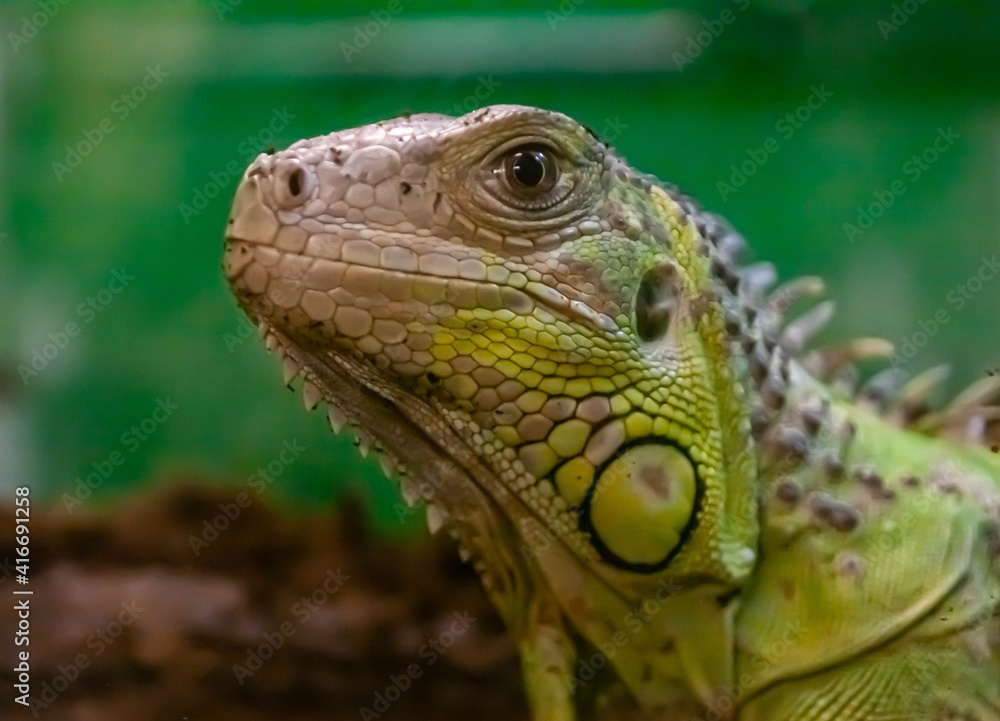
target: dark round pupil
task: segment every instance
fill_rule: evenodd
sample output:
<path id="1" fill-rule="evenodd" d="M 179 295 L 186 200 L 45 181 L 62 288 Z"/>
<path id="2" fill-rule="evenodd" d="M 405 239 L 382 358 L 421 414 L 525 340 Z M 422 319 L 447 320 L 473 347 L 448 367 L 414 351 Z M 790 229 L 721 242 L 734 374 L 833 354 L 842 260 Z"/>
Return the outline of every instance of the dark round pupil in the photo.
<path id="1" fill-rule="evenodd" d="M 543 180 L 545 173 L 545 168 L 543 154 L 538 150 L 518 152 L 515 156 L 512 165 L 513 175 L 518 182 L 527 187 L 535 187 Z"/>

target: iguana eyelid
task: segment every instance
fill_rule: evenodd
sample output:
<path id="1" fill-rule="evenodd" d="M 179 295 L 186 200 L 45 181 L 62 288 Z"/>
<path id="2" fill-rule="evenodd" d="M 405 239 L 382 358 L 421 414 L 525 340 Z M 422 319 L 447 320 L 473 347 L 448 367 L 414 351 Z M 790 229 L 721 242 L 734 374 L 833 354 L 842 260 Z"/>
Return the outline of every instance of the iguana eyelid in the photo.
<path id="1" fill-rule="evenodd" d="M 565 158 L 565 154 L 560 147 L 549 138 L 535 135 L 522 135 L 507 140 L 495 147 L 485 155 L 481 164 L 499 166 L 502 159 L 508 152 L 522 146 L 538 146 L 552 151 L 558 160 Z"/>

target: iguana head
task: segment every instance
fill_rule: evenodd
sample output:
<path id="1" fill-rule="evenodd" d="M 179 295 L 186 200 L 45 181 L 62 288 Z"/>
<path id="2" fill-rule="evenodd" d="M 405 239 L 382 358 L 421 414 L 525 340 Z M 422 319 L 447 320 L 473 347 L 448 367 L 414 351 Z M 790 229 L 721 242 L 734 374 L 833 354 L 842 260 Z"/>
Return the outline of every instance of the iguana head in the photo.
<path id="1" fill-rule="evenodd" d="M 542 586 L 557 596 L 574 623 L 621 624 L 620 613 L 669 578 L 680 591 L 709 586 L 717 596 L 738 587 L 753 565 L 757 531 L 754 492 L 757 465 L 751 431 L 753 348 L 765 341 L 731 262 L 735 239 L 716 218 L 700 213 L 680 194 L 634 172 L 587 128 L 561 114 L 520 106 L 493 106 L 462 117 L 415 115 L 297 142 L 285 151 L 260 155 L 247 170 L 237 193 L 227 233 L 225 271 L 239 302 L 285 359 L 288 379 L 303 373 L 307 406 L 326 401 L 333 425 L 354 424 L 363 447 L 373 445 L 404 477 L 404 494 L 417 487 L 460 538 L 507 616 Z M 538 532 L 552 537 L 558 552 L 528 553 Z"/>

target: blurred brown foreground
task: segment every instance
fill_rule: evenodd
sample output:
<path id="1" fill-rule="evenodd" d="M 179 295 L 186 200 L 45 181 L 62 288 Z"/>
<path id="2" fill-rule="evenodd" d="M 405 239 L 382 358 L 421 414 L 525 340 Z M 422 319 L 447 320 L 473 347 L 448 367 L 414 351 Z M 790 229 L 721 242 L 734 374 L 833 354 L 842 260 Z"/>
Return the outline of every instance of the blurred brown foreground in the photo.
<path id="1" fill-rule="evenodd" d="M 61 507 L 32 507 L 29 584 L 17 585 L 11 531 L 3 534 L 0 549 L 0 627 L 0 666 L 4 692 L 2 718 L 37 718 L 55 721 L 207 721 L 409 719 L 521 719 L 526 717 L 516 655 L 471 568 L 460 562 L 449 540 L 377 541 L 363 525 L 364 512 L 355 503 L 344 503 L 338 515 L 288 516 L 255 502 L 214 536 L 206 527 L 239 492 L 175 485 L 98 514 L 68 513 Z M 31 708 L 14 704 L 16 652 L 30 648 Z M 30 588 L 30 646 L 13 644 L 18 621 L 11 591 Z M 14 529 L 12 510 L 0 510 L 0 529 Z"/>

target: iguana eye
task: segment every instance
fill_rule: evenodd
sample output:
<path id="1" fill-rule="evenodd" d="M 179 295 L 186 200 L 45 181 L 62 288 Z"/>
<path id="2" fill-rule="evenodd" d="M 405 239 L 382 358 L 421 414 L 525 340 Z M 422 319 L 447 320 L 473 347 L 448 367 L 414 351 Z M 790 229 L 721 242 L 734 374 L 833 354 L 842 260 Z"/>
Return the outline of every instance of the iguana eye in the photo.
<path id="1" fill-rule="evenodd" d="M 588 497 L 585 508 L 585 524 L 593 534 L 592 539 L 610 561 L 634 570 L 646 571 L 662 568 L 678 549 L 693 520 L 698 486 L 694 466 L 685 454 L 675 447 L 659 443 L 645 443 L 628 448 L 607 464 L 599 476 Z"/>
<path id="2" fill-rule="evenodd" d="M 558 167 L 551 153 L 548 149 L 533 145 L 527 145 L 511 149 L 504 157 L 502 168 L 506 182 L 511 191 L 522 194 L 537 195 L 549 192 L 554 186 L 558 178 Z"/>
<path id="3" fill-rule="evenodd" d="M 648 271 L 643 277 L 636 295 L 635 306 L 635 319 L 636 331 L 641 341 L 648 342 L 661 338 L 668 329 L 674 305 L 674 295 L 671 281 L 673 266 L 662 265 Z"/>
<path id="4" fill-rule="evenodd" d="M 521 227 L 526 222 L 563 213 L 567 208 L 562 204 L 570 198 L 580 182 L 580 171 L 557 148 L 550 145 L 543 138 L 511 141 L 494 149 L 483 161 L 480 178 L 487 195 L 483 199 L 488 210 L 497 214 L 516 214 Z M 493 198 L 501 203 L 500 207 L 491 207 L 490 202 Z"/>

